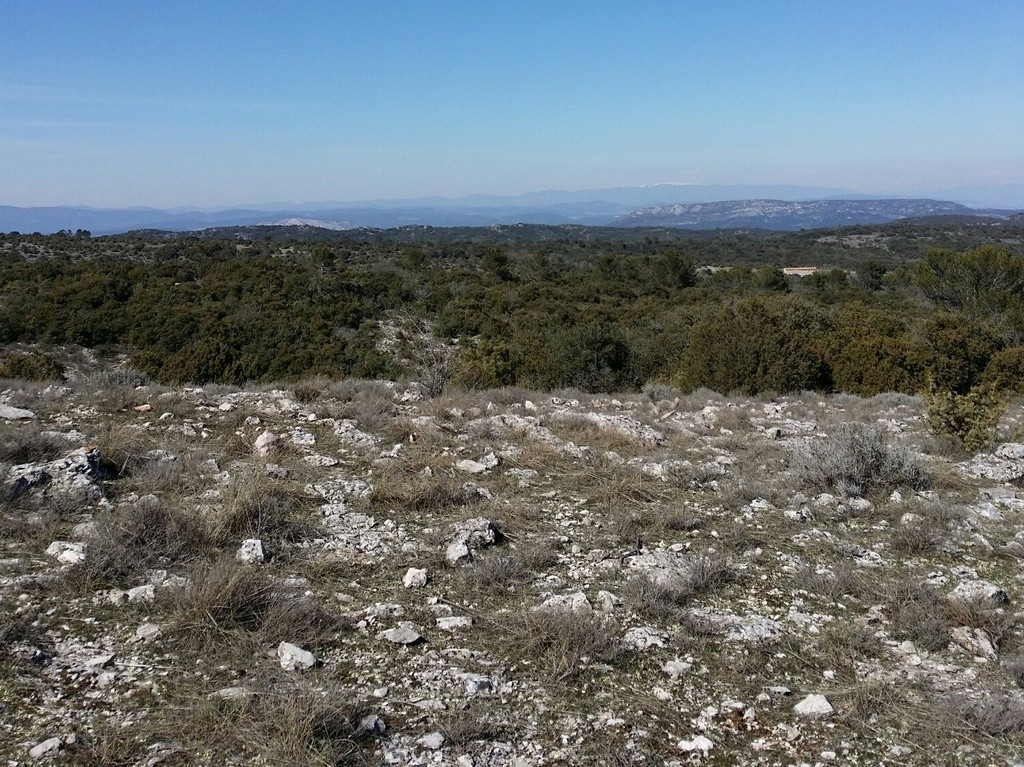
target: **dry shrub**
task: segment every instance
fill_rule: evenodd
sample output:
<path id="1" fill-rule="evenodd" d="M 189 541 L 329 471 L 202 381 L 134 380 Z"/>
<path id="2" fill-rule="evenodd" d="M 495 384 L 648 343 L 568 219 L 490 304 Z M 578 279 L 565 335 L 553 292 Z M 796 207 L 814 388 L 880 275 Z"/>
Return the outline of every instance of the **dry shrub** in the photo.
<path id="1" fill-rule="evenodd" d="M 511 643 L 515 650 L 515 656 L 524 659 L 522 665 L 531 665 L 546 680 L 564 682 L 582 675 L 592 663 L 612 663 L 622 654 L 622 648 L 617 636 L 619 626 L 610 620 L 591 614 L 582 614 L 563 609 L 535 609 L 506 617 L 495 626 L 503 640 Z"/>
<path id="2" fill-rule="evenodd" d="M 881 585 L 879 597 L 886 602 L 888 616 L 891 622 L 894 635 L 897 639 L 911 640 L 919 648 L 931 651 L 944 649 L 950 641 L 948 630 L 947 616 L 944 602 L 934 590 L 926 586 L 904 579 Z"/>
<path id="3" fill-rule="evenodd" d="M 444 512 L 464 506 L 479 499 L 478 495 L 465 488 L 452 477 L 441 475 L 425 477 L 394 472 L 381 476 L 375 484 L 369 499 L 372 506 L 376 508 L 423 513 Z"/>
<path id="4" fill-rule="evenodd" d="M 289 593 L 276 586 L 264 569 L 241 564 L 232 558 L 225 557 L 217 560 L 204 562 L 190 568 L 187 587 L 167 590 L 165 597 L 173 613 L 173 623 L 179 636 L 189 639 L 207 639 L 226 633 L 258 634 L 261 640 L 267 642 L 291 641 L 318 642 L 344 628 L 344 622 L 326 612 L 310 599 Z"/>
<path id="5" fill-rule="evenodd" d="M 221 546 L 237 538 L 258 538 L 266 536 L 274 536 L 286 541 L 298 541 L 314 533 L 314 525 L 310 512 L 315 503 L 298 489 L 274 480 L 256 470 L 244 472 L 235 477 L 224 494 L 222 507 L 211 521 L 211 535 Z"/>
<path id="6" fill-rule="evenodd" d="M 0 462 L 19 464 L 50 461 L 57 458 L 69 450 L 68 442 L 56 435 L 44 433 L 37 424 L 32 423 L 24 425 L 6 424 L 0 426 Z"/>
<path id="7" fill-rule="evenodd" d="M 645 575 L 637 575 L 630 578 L 624 585 L 621 591 L 621 596 L 628 608 L 644 618 L 662 621 L 671 619 L 680 614 L 681 608 L 690 601 L 692 594 L 683 580 L 667 582 L 657 581 Z"/>
<path id="8" fill-rule="evenodd" d="M 195 515 L 152 496 L 146 496 L 134 504 L 102 512 L 96 516 L 97 534 L 89 539 L 86 560 L 68 569 L 65 575 L 66 582 L 82 588 L 92 589 L 101 586 L 134 587 L 147 569 L 171 567 L 195 561 L 212 545 L 205 526 Z"/>
<path id="9" fill-rule="evenodd" d="M 832 489 L 845 496 L 860 496 L 872 490 L 887 490 L 905 486 L 918 491 L 930 487 L 930 477 L 921 464 L 904 448 L 892 445 L 882 430 L 875 425 L 847 424 L 839 425 L 830 437 L 814 445 L 807 451 L 796 456 L 794 461 L 798 475 L 805 484 L 815 488 Z"/>
<path id="10" fill-rule="evenodd" d="M 474 560 L 470 566 L 462 570 L 464 581 L 477 591 L 504 591 L 526 582 L 531 578 L 531 574 L 518 557 L 497 555 L 479 557 Z"/>
<path id="11" fill-rule="evenodd" d="M 297 767 L 341 767 L 371 763 L 361 744 L 369 735 L 360 726 L 362 720 L 370 712 L 364 704 L 337 690 L 321 692 L 302 685 L 281 684 L 239 700 L 205 702 L 192 713 L 194 723 L 189 733 L 197 749 L 206 750 L 211 739 L 217 742 L 217 752 L 239 752 L 261 764 L 290 765 Z"/>
<path id="12" fill-rule="evenodd" d="M 508 726 L 496 721 L 489 712 L 483 712 L 471 713 L 461 711 L 439 715 L 434 723 L 434 728 L 443 734 L 445 739 L 445 746 L 451 746 L 460 749 L 464 749 L 477 742 L 501 739 L 507 736 Z"/>

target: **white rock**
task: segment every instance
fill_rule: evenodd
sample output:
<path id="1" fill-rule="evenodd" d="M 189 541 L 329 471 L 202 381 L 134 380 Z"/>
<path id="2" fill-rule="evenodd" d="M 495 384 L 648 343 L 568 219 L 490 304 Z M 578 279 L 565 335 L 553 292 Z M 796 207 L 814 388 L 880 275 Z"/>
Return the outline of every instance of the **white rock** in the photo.
<path id="1" fill-rule="evenodd" d="M 52 737 L 37 744 L 29 749 L 29 756 L 34 759 L 41 759 L 45 757 L 57 754 L 62 747 L 62 742 L 60 738 L 56 737 Z"/>
<path id="2" fill-rule="evenodd" d="M 254 449 L 258 456 L 265 457 L 269 455 L 279 447 L 281 441 L 280 437 L 268 430 L 261 433 L 254 443 Z"/>
<path id="3" fill-rule="evenodd" d="M 446 549 L 446 560 L 450 566 L 458 566 L 470 560 L 470 551 L 466 543 L 461 541 L 456 541 L 449 544 Z"/>
<path id="4" fill-rule="evenodd" d="M 265 553 L 261 539 L 245 539 L 236 553 L 236 559 L 247 564 L 261 564 L 265 562 Z"/>
<path id="5" fill-rule="evenodd" d="M 35 419 L 36 415 L 31 411 L 24 409 L 0 404 L 0 418 L 8 420 L 22 420 Z"/>
<path id="6" fill-rule="evenodd" d="M 277 648 L 277 653 L 281 667 L 285 670 L 306 670 L 312 668 L 316 665 L 317 661 L 316 657 L 311 653 L 294 644 L 282 641 Z"/>
<path id="7" fill-rule="evenodd" d="M 950 599 L 959 600 L 965 602 L 1001 605 L 1009 603 L 1009 597 L 1003 589 L 994 583 L 983 580 L 970 580 L 961 582 L 949 595 Z"/>
<path id="8" fill-rule="evenodd" d="M 223 700 L 238 701 L 245 701 L 252 697 L 254 693 L 246 687 L 226 687 L 209 694 L 208 698 L 218 698 Z"/>
<path id="9" fill-rule="evenodd" d="M 396 644 L 411 645 L 421 641 L 424 637 L 410 624 L 405 623 L 398 627 L 386 630 L 378 634 L 378 638 L 382 638 L 392 643 Z"/>
<path id="10" fill-rule="evenodd" d="M 463 459 L 456 462 L 456 468 L 463 472 L 473 474 L 480 474 L 487 471 L 488 467 L 479 462 L 469 459 Z"/>
<path id="11" fill-rule="evenodd" d="M 406 588 L 422 588 L 427 584 L 428 578 L 426 569 L 409 568 L 403 578 L 403 586 Z"/>
<path id="12" fill-rule="evenodd" d="M 423 736 L 416 741 L 417 745 L 428 750 L 438 750 L 442 748 L 444 743 L 444 737 L 442 733 L 436 731 Z"/>
<path id="13" fill-rule="evenodd" d="M 823 695 L 817 694 L 810 694 L 798 703 L 793 710 L 799 716 L 809 718 L 814 718 L 827 716 L 831 715 L 834 711 L 833 707 Z"/>
<path id="14" fill-rule="evenodd" d="M 151 623 L 146 623 L 139 626 L 136 630 L 131 641 L 133 643 L 149 643 L 154 641 L 162 635 L 162 632 L 158 625 Z"/>
<path id="15" fill-rule="evenodd" d="M 472 619 L 468 617 L 458 616 L 447 616 L 436 618 L 436 624 L 438 628 L 446 631 L 453 632 L 460 629 L 469 628 L 472 626 Z"/>
<path id="16" fill-rule="evenodd" d="M 149 602 L 155 600 L 155 586 L 150 583 L 131 588 L 127 592 L 128 602 Z"/>
<path id="17" fill-rule="evenodd" d="M 60 562 L 64 564 L 77 564 L 83 562 L 86 557 L 86 544 L 79 542 L 53 541 L 46 550 L 46 554 L 55 558 Z"/>
<path id="18" fill-rule="evenodd" d="M 676 745 L 681 750 L 693 753 L 697 753 L 706 758 L 714 745 L 712 741 L 703 735 L 698 735 L 689 741 L 683 740 Z"/>

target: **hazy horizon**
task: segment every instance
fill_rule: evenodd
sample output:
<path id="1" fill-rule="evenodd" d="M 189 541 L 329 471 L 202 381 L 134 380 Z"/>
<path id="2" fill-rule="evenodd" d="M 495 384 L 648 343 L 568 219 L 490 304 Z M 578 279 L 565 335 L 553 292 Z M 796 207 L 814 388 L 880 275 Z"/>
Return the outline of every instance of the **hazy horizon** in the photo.
<path id="1" fill-rule="evenodd" d="M 41 0 L 7 7 L 0 33 L 0 204 L 20 206 L 219 208 L 293 201 L 349 201 L 499 195 L 672 183 L 692 185 L 788 185 L 838 188 L 880 196 L 914 196 L 946 189 L 1024 184 L 1024 92 L 1016 85 L 1024 58 L 1024 16 L 1016 3 L 993 0 L 886 3 L 716 2 L 513 2 L 500 7 L 456 1 L 437 7 L 405 0 L 390 3 L 250 2 L 150 4 Z"/>

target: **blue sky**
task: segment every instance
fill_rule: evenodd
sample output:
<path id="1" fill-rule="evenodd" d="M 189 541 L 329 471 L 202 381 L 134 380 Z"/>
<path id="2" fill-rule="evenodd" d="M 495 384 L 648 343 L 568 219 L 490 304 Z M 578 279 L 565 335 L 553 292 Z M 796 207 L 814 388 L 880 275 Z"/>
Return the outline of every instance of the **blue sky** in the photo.
<path id="1" fill-rule="evenodd" d="M 673 182 L 712 184 L 810 184 L 889 194 L 970 184 L 1024 182 L 1024 8 L 1019 1 L 849 0 L 673 2 L 531 1 L 249 2 L 6 0 L 0 25 L 0 205 L 217 205 L 497 193 Z"/>

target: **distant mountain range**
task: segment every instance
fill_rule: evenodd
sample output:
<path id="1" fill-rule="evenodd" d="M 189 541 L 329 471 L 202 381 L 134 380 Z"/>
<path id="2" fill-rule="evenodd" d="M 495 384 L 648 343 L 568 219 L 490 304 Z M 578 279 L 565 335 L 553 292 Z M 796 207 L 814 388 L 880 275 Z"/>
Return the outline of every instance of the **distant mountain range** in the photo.
<path id="1" fill-rule="evenodd" d="M 785 231 L 839 226 L 888 223 L 896 220 L 947 215 L 1007 217 L 1015 212 L 1009 210 L 975 209 L 953 202 L 924 199 L 892 199 L 787 201 L 767 199 L 753 199 L 692 204 L 678 204 L 643 208 L 618 217 L 614 223 L 619 226 L 666 226 L 695 229 L 719 229 L 758 228 Z"/>
<path id="2" fill-rule="evenodd" d="M 950 214 L 1007 216 L 1016 210 L 967 207 L 960 203 L 926 199 L 870 198 L 843 189 L 793 186 L 722 186 L 659 184 L 647 186 L 606 188 L 576 191 L 544 191 L 506 197 L 481 195 L 456 198 L 436 197 L 355 202 L 285 203 L 225 209 L 161 209 L 147 208 L 103 209 L 84 207 L 0 207 L 0 232 L 51 233 L 61 230 L 87 230 L 98 235 L 140 230 L 190 231 L 218 227 L 265 225 L 303 225 L 338 230 L 366 227 L 385 229 L 413 225 L 444 227 L 475 227 L 502 224 L 574 224 L 592 226 L 665 226 L 714 229 L 758 227 L 783 230 L 850 224 L 883 223 L 901 218 Z"/>

